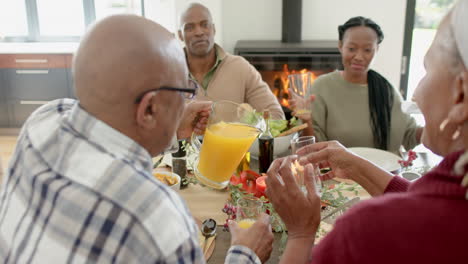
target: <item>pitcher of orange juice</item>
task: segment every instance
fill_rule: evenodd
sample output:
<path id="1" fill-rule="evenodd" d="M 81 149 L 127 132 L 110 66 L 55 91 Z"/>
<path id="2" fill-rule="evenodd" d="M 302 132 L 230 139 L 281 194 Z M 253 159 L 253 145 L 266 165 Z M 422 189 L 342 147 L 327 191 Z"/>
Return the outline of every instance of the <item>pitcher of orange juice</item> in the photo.
<path id="1" fill-rule="evenodd" d="M 206 131 L 202 143 L 192 134 L 192 144 L 199 152 L 199 156 L 195 163 L 194 169 L 194 173 L 197 179 L 202 183 L 207 186 L 218 189 L 224 189 L 228 184 L 230 176 L 234 173 L 241 160 L 257 137 L 265 127 L 264 119 L 254 114 L 255 112 L 251 108 L 229 101 L 218 101 L 213 104 Z"/>

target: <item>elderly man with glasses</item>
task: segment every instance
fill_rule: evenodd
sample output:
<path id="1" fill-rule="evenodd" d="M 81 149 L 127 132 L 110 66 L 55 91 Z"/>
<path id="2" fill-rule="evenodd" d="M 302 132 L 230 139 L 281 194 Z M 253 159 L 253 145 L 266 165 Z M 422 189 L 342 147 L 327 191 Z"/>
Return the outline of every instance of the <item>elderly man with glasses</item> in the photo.
<path id="1" fill-rule="evenodd" d="M 177 130 L 178 135 L 189 135 L 194 130 L 202 130 L 206 124 L 206 109 L 211 103 L 194 103 L 186 105 L 186 98 L 195 94 L 195 87 L 189 83 L 184 53 L 176 39 L 160 25 L 138 16 L 120 15 L 109 17 L 95 24 L 83 38 L 74 60 L 73 68 L 77 101 L 69 99 L 58 100 L 47 104 L 35 111 L 29 118 L 22 129 L 14 155 L 0 194 L 0 263 L 204 263 L 204 257 L 198 241 L 198 228 L 182 198 L 174 191 L 152 176 L 152 158 L 168 147 Z M 232 229 L 232 245 L 227 255 L 227 263 L 257 263 L 268 258 L 271 251 L 273 237 L 269 223 L 267 215 L 249 230 Z M 200 121 L 194 128 L 194 120 Z"/>

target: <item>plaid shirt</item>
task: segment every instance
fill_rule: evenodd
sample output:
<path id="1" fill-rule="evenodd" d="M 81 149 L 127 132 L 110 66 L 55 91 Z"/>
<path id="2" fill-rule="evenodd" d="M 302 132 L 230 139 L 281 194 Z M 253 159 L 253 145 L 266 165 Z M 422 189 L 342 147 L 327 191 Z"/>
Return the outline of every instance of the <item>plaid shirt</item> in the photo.
<path id="1" fill-rule="evenodd" d="M 194 263 L 205 263 L 198 241 L 198 229 L 185 204 L 178 194 L 152 177 L 152 161 L 148 152 L 135 142 L 84 111 L 75 100 L 68 99 L 54 101 L 36 110 L 23 127 L 0 194 L 0 263 L 7 263 Z M 225 262 L 234 263 L 260 263 L 259 259 L 249 248 L 234 245 L 229 251 Z"/>

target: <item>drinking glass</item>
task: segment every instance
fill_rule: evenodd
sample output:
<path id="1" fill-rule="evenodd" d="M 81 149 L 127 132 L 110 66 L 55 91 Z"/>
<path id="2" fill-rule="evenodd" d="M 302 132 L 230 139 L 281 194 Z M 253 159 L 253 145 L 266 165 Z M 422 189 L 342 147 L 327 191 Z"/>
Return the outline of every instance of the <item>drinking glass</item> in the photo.
<path id="1" fill-rule="evenodd" d="M 303 136 L 301 137 L 293 138 L 291 141 L 291 145 L 292 155 L 296 154 L 297 150 L 305 146 L 310 145 L 315 143 L 315 136 Z M 307 192 L 304 182 L 304 167 L 299 164 L 297 160 L 292 164 L 293 172 L 296 177 L 296 179 L 303 192 Z M 316 191 L 320 197 L 321 196 L 322 184 L 320 178 L 319 179 L 320 171 L 318 164 L 313 164 L 314 170 L 314 175 Z"/>
<path id="2" fill-rule="evenodd" d="M 302 103 L 297 103 L 297 107 L 293 110 L 296 112 L 296 115 L 303 115 L 312 113 L 310 107 L 311 107 L 310 102 L 308 98 L 309 92 L 311 90 L 311 86 L 315 78 L 310 71 L 305 73 L 292 74 L 288 75 L 289 86 L 296 95 L 302 98 Z"/>
<path id="3" fill-rule="evenodd" d="M 253 197 L 245 197 L 239 199 L 236 208 L 236 221 L 239 227 L 246 229 L 252 226 L 258 218 L 263 211 L 263 203 L 260 199 Z"/>
<path id="4" fill-rule="evenodd" d="M 229 179 L 254 141 L 262 130 L 265 129 L 265 121 L 255 113 L 252 109 L 236 103 L 228 101 L 218 101 L 213 104 L 206 131 L 202 143 L 192 134 L 192 143 L 199 152 L 199 158 L 195 161 L 194 172 L 197 179 L 203 184 L 216 189 L 223 189 L 228 185 Z"/>

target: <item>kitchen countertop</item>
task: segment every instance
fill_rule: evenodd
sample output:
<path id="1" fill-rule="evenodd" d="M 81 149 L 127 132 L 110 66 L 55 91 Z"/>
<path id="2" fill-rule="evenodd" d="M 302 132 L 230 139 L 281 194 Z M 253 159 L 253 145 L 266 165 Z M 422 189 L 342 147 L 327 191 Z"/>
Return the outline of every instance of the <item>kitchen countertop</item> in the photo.
<path id="1" fill-rule="evenodd" d="M 27 43 L 21 42 L 0 42 L 0 54 L 69 54 L 73 53 L 77 50 L 79 43 L 75 42 L 62 42 L 58 43 L 54 42 L 31 42 Z"/>

